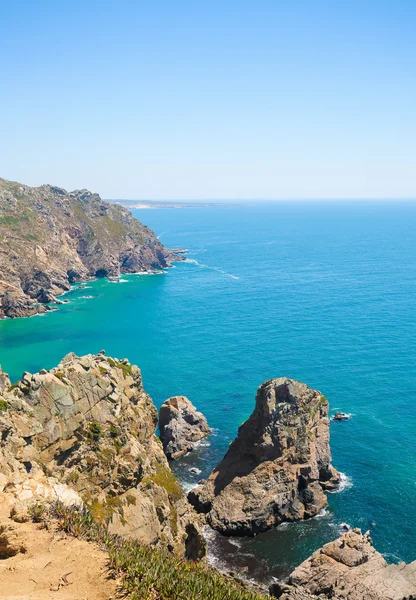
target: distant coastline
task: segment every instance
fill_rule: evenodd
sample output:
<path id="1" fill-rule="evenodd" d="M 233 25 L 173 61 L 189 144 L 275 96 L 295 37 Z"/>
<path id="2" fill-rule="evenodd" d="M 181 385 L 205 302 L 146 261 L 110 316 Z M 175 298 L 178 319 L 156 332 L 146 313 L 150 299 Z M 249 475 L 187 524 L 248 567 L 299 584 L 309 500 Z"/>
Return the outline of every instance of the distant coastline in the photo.
<path id="1" fill-rule="evenodd" d="M 199 202 L 169 201 L 126 200 L 120 199 L 107 199 L 106 201 L 113 204 L 119 204 L 124 207 L 130 209 L 153 209 L 168 208 L 172 209 L 185 208 L 228 207 L 243 206 L 247 204 L 243 202 L 207 202 L 203 201 Z"/>

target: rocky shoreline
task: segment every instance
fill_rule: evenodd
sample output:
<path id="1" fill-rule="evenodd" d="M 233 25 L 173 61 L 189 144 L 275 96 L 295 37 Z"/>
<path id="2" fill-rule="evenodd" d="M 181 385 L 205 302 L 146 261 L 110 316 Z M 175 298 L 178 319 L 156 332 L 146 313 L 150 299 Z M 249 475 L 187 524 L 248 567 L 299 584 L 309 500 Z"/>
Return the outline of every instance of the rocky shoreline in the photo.
<path id="1" fill-rule="evenodd" d="M 162 270 L 170 266 L 173 261 L 184 260 L 183 253 L 177 253 L 164 247 L 152 231 L 133 217 L 129 210 L 121 206 L 103 201 L 98 194 L 94 194 L 86 190 L 77 190 L 70 192 L 56 186 L 46 185 L 35 188 L 0 179 L 0 318 L 12 318 L 29 316 L 51 310 L 50 303 L 59 303 L 58 297 L 70 289 L 71 284 L 88 281 L 98 277 L 117 277 L 122 273 L 133 273 Z"/>
<path id="2" fill-rule="evenodd" d="M 87 532 L 94 525 L 107 542 L 132 539 L 157 552 L 151 561 L 159 560 L 165 550 L 173 557 L 181 557 L 177 568 L 182 569 L 183 560 L 203 561 L 207 551 L 202 529 L 206 524 L 226 535 L 254 535 L 283 521 L 311 518 L 327 503 L 324 491 L 338 485 L 339 473 L 330 465 L 328 402 L 321 393 L 293 380 L 282 378 L 267 381 L 258 389 L 254 413 L 240 428 L 237 438 L 211 476 L 189 495 L 190 503 L 170 468 L 167 458 L 191 450 L 193 441 L 210 433 L 205 419 L 185 397 L 170 398 L 162 407 L 165 453 L 162 443 L 155 435 L 159 418 L 155 406 L 143 387 L 140 370 L 127 360 L 109 357 L 103 352 L 80 357 L 70 352 L 55 368 L 34 374 L 26 372 L 18 382 L 11 384 L 7 374 L 0 370 L 0 561 L 12 560 L 26 551 L 25 528 L 18 525 L 47 519 L 44 515 L 56 513 L 57 502 L 62 506 L 69 524 L 80 514 Z M 295 569 L 285 583 L 275 583 L 270 587 L 269 594 L 284 600 L 314 600 L 318 598 L 338 600 L 414 600 L 416 596 L 416 561 L 410 564 L 389 565 L 373 547 L 370 535 L 355 529 L 325 545 Z M 223 579 L 209 575 L 211 584 L 232 599 L 257 600 L 268 595 L 267 589 L 239 582 L 239 577 L 232 573 Z M 158 578 L 151 585 L 157 598 Z M 189 598 L 200 598 L 190 588 Z M 183 583 L 184 572 L 178 570 Z M 201 512 L 196 514 L 191 503 Z"/>

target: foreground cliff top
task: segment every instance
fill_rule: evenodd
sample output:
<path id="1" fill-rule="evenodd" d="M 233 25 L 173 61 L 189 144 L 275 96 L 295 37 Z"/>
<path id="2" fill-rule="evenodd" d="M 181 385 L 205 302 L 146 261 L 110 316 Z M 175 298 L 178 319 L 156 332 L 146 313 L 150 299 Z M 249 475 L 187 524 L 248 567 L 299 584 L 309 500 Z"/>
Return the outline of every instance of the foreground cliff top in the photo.
<path id="1" fill-rule="evenodd" d="M 55 300 L 58 295 L 69 289 L 71 283 L 101 276 L 116 276 L 123 272 L 139 272 L 169 267 L 169 260 L 178 258 L 164 248 L 152 231 L 133 217 L 129 210 L 119 205 L 105 202 L 99 196 L 84 189 L 70 192 L 58 187 L 47 185 L 34 188 L 0 178 L 0 318 L 26 316 L 45 311 L 45 305 Z"/>

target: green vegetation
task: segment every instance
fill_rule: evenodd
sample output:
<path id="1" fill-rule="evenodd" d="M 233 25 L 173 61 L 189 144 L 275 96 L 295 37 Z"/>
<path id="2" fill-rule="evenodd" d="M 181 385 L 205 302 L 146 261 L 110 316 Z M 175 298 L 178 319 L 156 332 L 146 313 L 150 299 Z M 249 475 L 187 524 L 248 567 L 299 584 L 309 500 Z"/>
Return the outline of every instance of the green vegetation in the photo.
<path id="1" fill-rule="evenodd" d="M 102 435 L 102 428 L 100 424 L 94 421 L 89 424 L 88 429 L 87 435 L 89 439 L 95 442 L 98 442 Z"/>
<path id="2" fill-rule="evenodd" d="M 157 464 L 155 472 L 143 478 L 143 483 L 151 488 L 153 483 L 165 489 L 171 502 L 175 502 L 182 498 L 183 494 L 183 491 L 179 483 L 174 474 L 161 465 Z"/>
<path id="3" fill-rule="evenodd" d="M 111 368 L 118 368 L 122 370 L 123 372 L 124 377 L 127 377 L 128 375 L 132 375 L 132 366 L 128 364 L 125 364 L 121 362 L 117 362 L 115 361 L 111 358 L 107 358 L 107 361 Z M 101 370 L 102 366 L 100 369 Z"/>
<path id="4" fill-rule="evenodd" d="M 20 381 L 18 381 L 14 383 L 8 388 L 8 390 L 6 391 L 10 392 L 17 388 L 19 385 Z"/>
<path id="5" fill-rule="evenodd" d="M 119 362 L 117 364 L 116 362 L 116 367 L 122 369 L 124 377 L 126 378 L 128 376 L 132 374 L 132 366 Z"/>
<path id="6" fill-rule="evenodd" d="M 44 521 L 46 516 L 46 510 L 44 505 L 40 503 L 36 503 L 32 505 L 31 505 L 28 510 L 29 514 L 34 522 L 39 523 Z"/>
<path id="7" fill-rule="evenodd" d="M 54 374 L 54 376 L 61 380 L 65 377 L 65 374 L 61 371 L 56 371 Z"/>
<path id="8" fill-rule="evenodd" d="M 4 412 L 8 410 L 9 407 L 7 402 L 2 398 L 0 398 L 0 412 Z"/>
<path id="9" fill-rule="evenodd" d="M 265 600 L 265 596 L 249 590 L 245 584 L 219 573 L 203 562 L 195 563 L 176 556 L 166 550 L 156 549 L 145 545 L 134 539 L 125 539 L 109 534 L 105 526 L 97 523 L 90 511 L 67 508 L 59 504 L 54 508 L 54 516 L 58 518 L 60 528 L 68 534 L 97 543 L 109 553 L 109 566 L 115 576 L 122 576 L 123 591 L 130 600 L 203 600 Z"/>

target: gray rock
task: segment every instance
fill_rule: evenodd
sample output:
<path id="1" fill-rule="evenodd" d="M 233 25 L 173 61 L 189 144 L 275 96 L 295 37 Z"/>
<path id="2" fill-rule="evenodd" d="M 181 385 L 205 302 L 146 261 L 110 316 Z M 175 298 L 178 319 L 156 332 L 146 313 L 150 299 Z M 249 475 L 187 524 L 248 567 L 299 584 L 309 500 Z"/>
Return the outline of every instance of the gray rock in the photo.
<path id="1" fill-rule="evenodd" d="M 346 533 L 336 540 L 325 545 L 299 566 L 290 576 L 287 584 L 272 586 L 271 593 L 284 600 L 294 600 L 324 598 L 335 600 L 411 600 L 416 598 L 416 561 L 409 564 L 388 564 L 380 553 L 374 549 L 369 533 L 363 535 L 358 528 Z"/>
<path id="2" fill-rule="evenodd" d="M 255 408 L 249 419 L 240 427 L 237 438 L 231 445 L 226 455 L 207 480 L 189 493 L 188 498 L 199 512 L 208 513 L 208 523 L 220 532 L 231 535 L 255 535 L 283 522 L 309 518 L 317 514 L 328 502 L 323 489 L 334 488 L 339 482 L 339 473 L 332 467 L 329 443 L 328 400 L 320 393 L 299 382 L 285 378 L 268 380 L 258 388 Z"/>
<path id="3" fill-rule="evenodd" d="M 194 448 L 194 444 L 211 433 L 206 419 L 202 413 L 197 411 L 195 407 L 185 396 L 175 396 L 165 401 L 160 410 L 159 415 L 160 438 L 162 442 L 166 455 L 171 459 L 175 459 L 183 455 Z"/>

